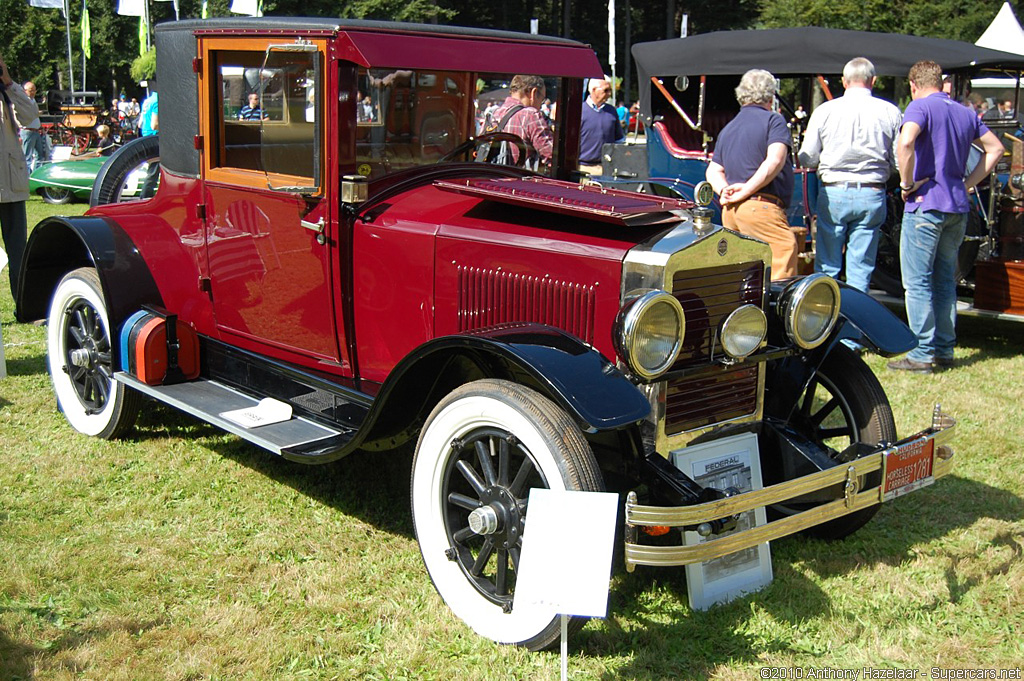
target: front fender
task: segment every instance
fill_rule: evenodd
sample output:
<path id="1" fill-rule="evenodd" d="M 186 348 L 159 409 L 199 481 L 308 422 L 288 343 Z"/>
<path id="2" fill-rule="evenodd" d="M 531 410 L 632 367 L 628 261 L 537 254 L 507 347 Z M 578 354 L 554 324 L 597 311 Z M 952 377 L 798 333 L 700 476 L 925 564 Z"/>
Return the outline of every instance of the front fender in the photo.
<path id="1" fill-rule="evenodd" d="M 888 357 L 908 352 L 917 346 L 917 338 L 905 323 L 885 306 L 861 291 L 840 282 L 841 298 L 840 317 L 846 322 L 839 331 L 841 340 L 846 339 L 853 340 L 876 353 Z"/>
<path id="2" fill-rule="evenodd" d="M 542 325 L 522 324 L 483 330 L 467 334 L 434 339 L 420 346 L 395 367 L 383 385 L 374 406 L 377 413 L 374 429 L 384 433 L 397 431 L 397 420 L 406 421 L 417 412 L 424 416 L 446 393 L 467 382 L 484 378 L 503 378 L 523 383 L 541 392 L 573 416 L 584 430 L 591 432 L 620 428 L 642 420 L 650 411 L 650 402 L 632 382 L 599 352 L 560 330 Z"/>
<path id="3" fill-rule="evenodd" d="M 162 305 L 163 301 L 151 273 L 128 235 L 110 218 L 95 216 L 53 217 L 45 219 L 36 226 L 28 240 L 20 278 L 17 318 L 23 323 L 46 317 L 51 296 L 65 274 L 80 267 L 96 268 L 103 290 L 111 323 L 116 329 L 122 320 L 137 310 L 145 303 Z"/>
<path id="4" fill-rule="evenodd" d="M 828 340 L 816 348 L 786 357 L 768 364 L 766 377 L 765 414 L 787 420 L 828 354 L 841 342 L 852 342 L 880 355 L 888 357 L 906 352 L 917 346 L 917 339 L 907 326 L 886 307 L 863 292 L 840 283 L 840 316 Z M 773 301 L 777 299 L 785 284 L 772 284 Z M 781 331 L 775 330 L 776 338 L 781 340 Z"/>

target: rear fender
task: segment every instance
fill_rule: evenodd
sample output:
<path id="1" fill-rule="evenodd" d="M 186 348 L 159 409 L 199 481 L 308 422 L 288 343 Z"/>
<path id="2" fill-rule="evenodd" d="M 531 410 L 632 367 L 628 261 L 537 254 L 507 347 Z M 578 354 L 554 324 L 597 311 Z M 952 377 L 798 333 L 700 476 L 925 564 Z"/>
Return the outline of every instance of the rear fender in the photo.
<path id="1" fill-rule="evenodd" d="M 645 418 L 650 410 L 650 403 L 641 391 L 601 354 L 578 339 L 552 327 L 524 324 L 435 339 L 417 348 L 393 370 L 382 387 L 373 409 L 370 440 L 394 436 L 401 431 L 415 430 L 437 402 L 459 385 L 484 378 L 502 378 L 518 382 L 538 390 L 569 413 L 585 432 L 607 431 L 628 426 Z"/>
<path id="2" fill-rule="evenodd" d="M 46 317 L 50 300 L 59 282 L 68 272 L 81 267 L 94 267 L 98 273 L 114 334 L 124 319 L 139 309 L 144 303 L 162 305 L 162 299 L 150 271 L 129 236 L 112 219 L 96 216 L 53 217 L 40 222 L 34 229 L 28 241 L 20 279 L 20 299 L 17 308 L 18 321 L 27 322 Z"/>

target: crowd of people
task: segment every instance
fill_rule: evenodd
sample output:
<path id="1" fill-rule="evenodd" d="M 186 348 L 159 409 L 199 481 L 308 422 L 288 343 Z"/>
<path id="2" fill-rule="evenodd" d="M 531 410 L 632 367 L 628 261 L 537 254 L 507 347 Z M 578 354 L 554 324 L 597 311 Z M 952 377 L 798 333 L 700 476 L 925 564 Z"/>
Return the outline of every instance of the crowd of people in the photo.
<path id="1" fill-rule="evenodd" d="M 914 63 L 908 75 L 912 101 L 902 115 L 896 106 L 872 95 L 875 78 L 874 65 L 864 57 L 847 62 L 843 73 L 844 95 L 820 106 L 812 112 L 797 156 L 803 166 L 817 169 L 821 188 L 818 194 L 815 270 L 836 277 L 844 268 L 848 285 L 867 292 L 875 262 L 880 227 L 886 218 L 886 184 L 892 172 L 898 173 L 904 212 L 901 227 L 900 260 L 908 322 L 919 343 L 906 357 L 887 364 L 891 370 L 930 373 L 953 364 L 955 338 L 957 253 L 964 236 L 970 207 L 968 193 L 993 170 L 1005 149 L 975 109 L 956 102 L 944 88 L 942 68 L 932 60 Z M 770 72 L 754 69 L 744 74 L 735 92 L 741 111 L 721 132 L 706 177 L 720 198 L 725 226 L 770 243 L 773 255 L 772 279 L 796 275 L 796 244 L 785 213 L 793 193 L 792 138 L 786 120 L 772 108 L 778 82 Z M 983 159 L 964 177 L 972 144 L 983 149 Z"/>

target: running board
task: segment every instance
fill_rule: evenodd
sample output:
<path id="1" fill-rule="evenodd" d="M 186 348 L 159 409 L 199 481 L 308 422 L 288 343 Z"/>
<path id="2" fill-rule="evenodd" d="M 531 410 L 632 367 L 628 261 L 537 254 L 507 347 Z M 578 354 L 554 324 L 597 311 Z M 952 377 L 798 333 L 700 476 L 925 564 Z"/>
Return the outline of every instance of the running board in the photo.
<path id="1" fill-rule="evenodd" d="M 258 446 L 289 459 L 311 463 L 332 453 L 331 460 L 354 439 L 357 431 L 339 426 L 327 426 L 300 416 L 294 416 L 287 421 L 249 428 L 237 424 L 218 415 L 226 411 L 255 407 L 259 400 L 215 381 L 202 379 L 171 385 L 150 386 L 125 372 L 116 372 L 114 378 L 127 386 L 234 434 Z"/>

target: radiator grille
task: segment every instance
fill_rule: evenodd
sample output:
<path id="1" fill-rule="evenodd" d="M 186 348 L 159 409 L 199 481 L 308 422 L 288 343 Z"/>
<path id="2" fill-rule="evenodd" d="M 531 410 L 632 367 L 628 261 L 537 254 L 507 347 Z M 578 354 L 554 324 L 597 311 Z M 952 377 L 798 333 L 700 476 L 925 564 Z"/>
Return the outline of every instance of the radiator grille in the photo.
<path id="1" fill-rule="evenodd" d="M 591 285 L 483 268 L 458 266 L 458 327 L 461 332 L 512 322 L 529 322 L 551 325 L 568 332 L 588 343 L 594 343 L 595 288 Z"/>
<path id="2" fill-rule="evenodd" d="M 689 368 L 708 362 L 723 352 L 717 335 L 721 321 L 731 312 L 743 305 L 753 304 L 763 308 L 764 292 L 764 268 L 760 261 L 677 272 L 673 278 L 673 294 L 682 304 L 686 317 L 686 331 L 682 350 L 673 369 Z M 731 367 L 711 366 L 707 371 L 667 382 L 665 434 L 670 435 L 752 414 L 757 408 L 759 367 L 755 366 Z"/>

